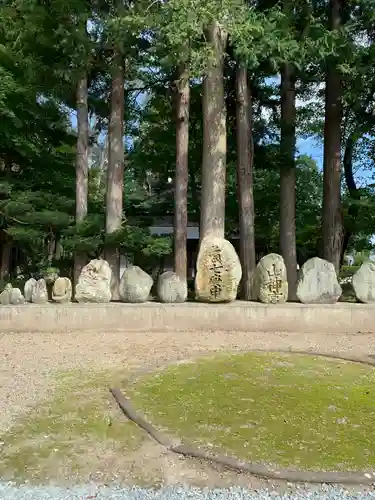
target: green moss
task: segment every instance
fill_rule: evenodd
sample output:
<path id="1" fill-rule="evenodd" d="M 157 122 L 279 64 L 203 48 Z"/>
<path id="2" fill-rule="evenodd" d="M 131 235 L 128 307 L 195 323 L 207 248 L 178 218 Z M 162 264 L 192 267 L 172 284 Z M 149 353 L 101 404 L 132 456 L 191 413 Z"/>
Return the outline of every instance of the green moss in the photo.
<path id="1" fill-rule="evenodd" d="M 107 450 L 115 450 L 122 454 L 137 449 L 145 435 L 133 424 L 121 417 L 108 391 L 110 382 L 117 379 L 116 375 L 105 372 L 88 375 L 82 372 L 58 373 L 58 381 L 54 398 L 33 409 L 4 435 L 0 436 L 1 445 L 0 477 L 22 481 L 26 479 L 38 481 L 59 476 L 69 476 L 81 473 L 96 456 L 105 455 Z"/>
<path id="2" fill-rule="evenodd" d="M 264 353 L 250 353 L 242 355 L 226 355 L 171 367 L 157 374 L 145 376 L 134 384 L 128 391 L 135 404 L 158 427 L 180 437 L 185 441 L 216 451 L 224 452 L 246 460 L 302 469 L 319 470 L 338 470 L 373 469 L 375 465 L 375 449 L 373 445 L 375 422 L 374 400 L 375 372 L 373 368 L 353 363 L 303 355 Z"/>

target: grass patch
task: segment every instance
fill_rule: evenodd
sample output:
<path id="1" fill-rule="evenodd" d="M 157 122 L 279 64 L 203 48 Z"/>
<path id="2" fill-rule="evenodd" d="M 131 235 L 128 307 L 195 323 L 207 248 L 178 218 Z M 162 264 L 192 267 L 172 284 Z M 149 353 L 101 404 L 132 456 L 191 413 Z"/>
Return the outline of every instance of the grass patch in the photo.
<path id="1" fill-rule="evenodd" d="M 59 373 L 56 391 L 53 399 L 33 409 L 6 433 L 0 436 L 1 446 L 0 477 L 20 481 L 28 480 L 38 482 L 51 479 L 67 478 L 93 472 L 108 458 L 112 458 L 116 453 L 123 456 L 139 447 L 144 437 L 141 431 L 131 422 L 125 421 L 119 413 L 108 391 L 109 383 L 118 381 L 119 375 L 106 372 L 91 374 L 75 372 Z"/>
<path id="2" fill-rule="evenodd" d="M 346 362 L 304 355 L 271 353 L 248 353 L 236 355 L 221 355 L 191 363 L 176 365 L 156 374 L 144 376 L 128 388 L 128 392 L 137 407 L 160 429 L 183 438 L 185 442 L 233 455 L 246 460 L 305 470 L 373 470 L 375 466 L 375 449 L 373 445 L 375 424 L 375 408 L 374 403 L 375 371 L 372 367 Z"/>

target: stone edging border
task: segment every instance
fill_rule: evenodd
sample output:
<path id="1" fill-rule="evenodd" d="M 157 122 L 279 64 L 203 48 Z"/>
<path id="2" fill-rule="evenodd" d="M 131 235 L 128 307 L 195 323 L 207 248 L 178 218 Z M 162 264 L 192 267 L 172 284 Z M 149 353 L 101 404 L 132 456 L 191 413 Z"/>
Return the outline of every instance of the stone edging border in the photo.
<path id="1" fill-rule="evenodd" d="M 290 303 L 271 305 L 262 304 L 255 302 L 236 301 L 228 304 L 209 304 L 188 302 L 177 304 L 165 304 L 153 302 L 138 304 L 119 303 L 95 304 L 26 304 L 15 306 L 0 306 L 0 334 L 7 333 L 41 332 L 76 333 L 96 331 L 105 332 L 149 333 L 172 332 L 217 332 L 290 333 L 335 335 L 340 334 L 357 335 L 374 334 L 375 304 L 352 304 L 348 303 L 324 304 L 310 304 Z"/>
<path id="2" fill-rule="evenodd" d="M 174 443 L 170 437 L 160 432 L 136 410 L 129 399 L 117 388 L 109 388 L 110 392 L 125 416 L 148 434 L 151 438 L 171 452 L 188 457 L 197 458 L 229 468 L 239 472 L 246 472 L 261 478 L 300 483 L 315 483 L 322 484 L 326 483 L 352 485 L 375 485 L 375 471 L 371 472 L 326 472 L 298 471 L 273 467 L 241 461 L 233 457 L 222 455 L 214 455 L 199 449 L 186 445 Z M 258 350 L 252 352 L 275 352 L 293 354 L 300 354 L 312 356 L 317 356 L 375 366 L 375 359 L 368 356 L 358 356 L 352 357 L 334 353 L 328 353 L 294 350 Z"/>

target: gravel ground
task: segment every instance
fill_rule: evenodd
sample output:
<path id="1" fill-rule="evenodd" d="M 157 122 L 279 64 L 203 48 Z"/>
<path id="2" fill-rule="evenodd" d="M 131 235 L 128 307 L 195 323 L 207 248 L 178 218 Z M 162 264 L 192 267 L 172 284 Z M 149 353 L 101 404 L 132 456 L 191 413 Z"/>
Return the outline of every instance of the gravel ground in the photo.
<path id="1" fill-rule="evenodd" d="M 343 499 L 350 500 L 369 500 L 375 498 L 375 492 L 367 491 L 359 493 L 354 493 L 344 489 L 325 486 L 308 491 L 304 488 L 281 494 L 273 491 L 263 490 L 249 490 L 237 488 L 221 489 L 165 488 L 158 490 L 149 490 L 137 488 L 126 489 L 113 487 L 96 487 L 91 485 L 65 489 L 54 487 L 32 488 L 27 486 L 15 487 L 6 484 L 0 485 L 0 500 L 82 500 L 89 499 L 102 500 L 106 499 L 117 500 L 241 500 L 316 500 L 339 500 Z"/>
<path id="2" fill-rule="evenodd" d="M 373 335 L 363 334 L 352 335 L 281 333 L 265 334 L 248 332 L 238 333 L 197 332 L 183 333 L 164 332 L 148 334 L 111 332 L 55 333 L 0 333 L 0 350 L 2 357 L 0 368 L 0 401 L 4 402 L 0 414 L 0 432 L 5 432 L 17 419 L 25 414 L 30 406 L 36 405 L 49 397 L 53 390 L 51 386 L 51 373 L 57 370 L 94 370 L 120 368 L 124 366 L 124 370 L 136 370 L 152 365 L 162 365 L 170 361 L 180 360 L 215 351 L 263 349 L 289 349 L 327 352 L 337 352 L 354 355 L 374 354 Z M 204 499 L 226 500 L 287 499 L 332 499 L 351 498 L 366 499 L 375 498 L 371 491 L 364 491 L 350 495 L 343 490 L 328 487 L 323 491 L 318 488 L 289 488 L 283 497 L 283 490 L 267 491 L 265 482 L 255 478 L 242 476 L 231 481 L 230 475 L 226 484 L 218 482 L 217 486 L 224 487 L 233 484 L 244 486 L 249 490 L 188 490 L 166 489 L 155 492 L 139 489 L 105 489 L 99 490 L 91 485 L 80 488 L 54 490 L 50 485 L 35 489 L 30 486 L 20 487 L 0 483 L 0 500 L 79 499 L 96 499 L 107 498 L 133 500 L 147 500 L 151 498 L 162 498 L 167 500 Z M 174 457 L 166 471 L 167 481 L 163 484 L 192 484 L 189 478 L 191 468 Z M 162 458 L 159 452 L 155 459 L 159 464 Z M 202 485 L 212 485 L 205 478 Z M 180 482 L 186 467 L 185 481 Z M 85 483 L 91 479 L 81 479 Z"/>
<path id="3" fill-rule="evenodd" d="M 0 431 L 7 429 L 17 417 L 26 412 L 28 406 L 36 404 L 48 396 L 51 382 L 50 373 L 56 370 L 81 369 L 109 369 L 123 365 L 127 369 L 137 369 L 154 364 L 159 365 L 170 361 L 187 358 L 210 351 L 264 349 L 296 349 L 326 352 L 338 352 L 354 354 L 370 354 L 374 352 L 373 335 L 365 334 L 356 334 L 352 335 L 284 333 L 265 334 L 248 332 L 240 333 L 196 332 L 182 333 L 164 332 L 148 334 L 141 334 L 114 332 L 94 332 L 63 334 L 57 332 L 48 334 L 42 333 L 0 333 L 0 352 L 3 356 L 0 368 L 0 400 L 5 402 L 0 413 Z"/>

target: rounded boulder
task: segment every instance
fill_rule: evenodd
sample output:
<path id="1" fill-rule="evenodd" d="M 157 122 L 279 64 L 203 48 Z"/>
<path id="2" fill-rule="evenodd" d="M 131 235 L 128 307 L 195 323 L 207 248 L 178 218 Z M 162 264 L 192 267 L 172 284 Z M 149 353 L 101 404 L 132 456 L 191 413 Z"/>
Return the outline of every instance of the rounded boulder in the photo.
<path id="1" fill-rule="evenodd" d="M 187 286 L 187 281 L 181 280 L 177 274 L 170 271 L 168 271 L 161 274 L 158 279 L 157 284 L 157 296 L 159 301 L 165 303 L 181 303 L 186 301 L 188 293 Z"/>
<path id="2" fill-rule="evenodd" d="M 124 271 L 119 283 L 119 293 L 121 301 L 131 303 L 143 303 L 148 301 L 153 281 L 152 277 L 144 271 L 139 266 L 129 266 Z"/>

